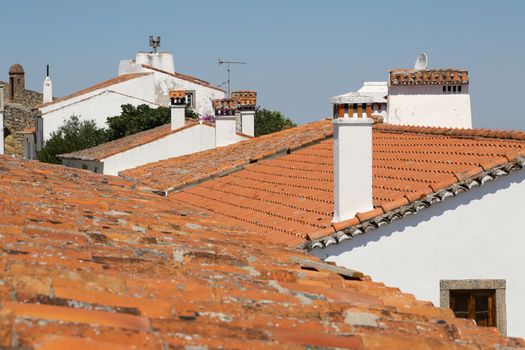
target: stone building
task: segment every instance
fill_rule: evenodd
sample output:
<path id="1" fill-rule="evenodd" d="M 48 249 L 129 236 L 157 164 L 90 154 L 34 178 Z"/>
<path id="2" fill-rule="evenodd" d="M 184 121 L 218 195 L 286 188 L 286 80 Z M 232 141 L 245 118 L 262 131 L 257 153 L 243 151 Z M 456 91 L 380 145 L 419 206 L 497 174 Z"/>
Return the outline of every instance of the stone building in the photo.
<path id="1" fill-rule="evenodd" d="M 0 86 L 3 86 L 4 96 L 4 114 L 3 123 L 0 134 L 4 147 L 4 154 L 14 156 L 18 158 L 23 158 L 24 152 L 24 136 L 21 132 L 26 129 L 34 126 L 34 119 L 31 110 L 32 107 L 42 103 L 42 93 L 25 89 L 25 73 L 23 67 L 19 64 L 13 64 L 10 68 L 8 73 L 9 77 L 9 82 L 0 81 Z"/>

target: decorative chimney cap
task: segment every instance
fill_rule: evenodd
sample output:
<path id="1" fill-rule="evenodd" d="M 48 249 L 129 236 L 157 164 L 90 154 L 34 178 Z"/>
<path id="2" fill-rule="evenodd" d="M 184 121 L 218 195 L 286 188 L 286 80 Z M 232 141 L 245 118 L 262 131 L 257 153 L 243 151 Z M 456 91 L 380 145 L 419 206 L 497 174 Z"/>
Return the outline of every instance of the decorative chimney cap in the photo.
<path id="1" fill-rule="evenodd" d="M 238 107 L 238 100 L 233 98 L 226 98 L 222 99 L 216 99 L 212 100 L 212 105 L 215 111 L 216 116 L 227 115 L 235 115 L 236 110 Z"/>
<path id="2" fill-rule="evenodd" d="M 242 109 L 246 109 L 246 107 L 250 107 L 254 108 L 256 104 L 256 99 L 257 95 L 256 91 L 250 90 L 246 90 L 244 91 L 238 91 L 232 92 L 232 99 L 236 99 L 238 102 L 240 108 Z"/>
<path id="3" fill-rule="evenodd" d="M 172 98 L 176 99 L 177 98 L 185 98 L 186 94 L 186 91 L 184 90 L 170 90 L 169 93 L 169 97 Z"/>
<path id="4" fill-rule="evenodd" d="M 12 65 L 9 70 L 9 74 L 23 74 L 25 73 L 23 68 L 22 65 L 21 65 L 17 63 Z"/>
<path id="5" fill-rule="evenodd" d="M 435 85 L 458 84 L 469 84 L 468 70 L 451 69 L 428 69 L 424 70 L 404 69 L 395 69 L 389 71 L 390 85 Z"/>

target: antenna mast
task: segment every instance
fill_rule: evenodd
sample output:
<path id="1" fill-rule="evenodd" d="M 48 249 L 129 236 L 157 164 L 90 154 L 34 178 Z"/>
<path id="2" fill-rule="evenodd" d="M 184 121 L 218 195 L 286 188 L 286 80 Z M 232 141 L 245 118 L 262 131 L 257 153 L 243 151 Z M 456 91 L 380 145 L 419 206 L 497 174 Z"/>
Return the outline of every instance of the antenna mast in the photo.
<path id="1" fill-rule="evenodd" d="M 160 47 L 160 36 L 150 36 L 149 39 L 149 47 L 150 45 L 153 49 L 153 53 L 157 53 L 157 48 Z"/>
<path id="2" fill-rule="evenodd" d="M 220 57 L 218 60 L 219 66 L 222 64 L 227 64 L 227 73 L 228 77 L 227 82 L 227 94 L 228 98 L 231 97 L 231 64 L 247 64 L 246 62 L 232 61 L 222 61 Z"/>

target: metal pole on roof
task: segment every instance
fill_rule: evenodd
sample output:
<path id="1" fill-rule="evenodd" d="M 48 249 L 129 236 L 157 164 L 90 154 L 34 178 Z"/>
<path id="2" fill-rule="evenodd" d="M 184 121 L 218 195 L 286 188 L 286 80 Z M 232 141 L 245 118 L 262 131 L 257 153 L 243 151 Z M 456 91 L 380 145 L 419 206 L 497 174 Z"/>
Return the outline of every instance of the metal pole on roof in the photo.
<path id="1" fill-rule="evenodd" d="M 231 96 L 231 64 L 247 64 L 246 62 L 234 61 L 222 61 L 220 57 L 218 60 L 219 66 L 222 64 L 227 64 L 227 97 L 230 98 Z"/>

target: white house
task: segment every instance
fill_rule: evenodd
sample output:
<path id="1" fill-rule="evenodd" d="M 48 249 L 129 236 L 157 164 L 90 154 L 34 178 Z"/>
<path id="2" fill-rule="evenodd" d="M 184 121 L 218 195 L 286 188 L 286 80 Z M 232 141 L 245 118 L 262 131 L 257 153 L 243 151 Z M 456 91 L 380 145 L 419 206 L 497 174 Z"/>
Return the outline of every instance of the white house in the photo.
<path id="1" fill-rule="evenodd" d="M 329 100 L 333 105 L 333 115 L 340 118 L 349 115 L 359 116 L 366 112 L 368 117 L 381 116 L 385 123 L 400 125 L 410 125 L 457 128 L 472 128 L 472 123 L 468 71 L 456 69 L 427 69 L 427 56 L 423 54 L 417 59 L 414 69 L 399 69 L 389 70 L 389 82 L 365 82 L 362 88 L 357 91 L 333 97 Z"/>
<path id="2" fill-rule="evenodd" d="M 211 100 L 225 97 L 225 91 L 203 80 L 176 72 L 174 70 L 173 56 L 169 53 L 154 53 L 138 53 L 135 60 L 126 60 L 119 63 L 119 76 L 102 82 L 67 96 L 47 102 L 35 107 L 36 121 L 35 150 L 40 150 L 43 144 L 58 127 L 63 124 L 65 120 L 73 115 L 81 116 L 81 120 L 94 120 L 99 127 L 104 127 L 108 117 L 120 114 L 122 104 L 130 104 L 136 106 L 142 104 L 153 106 L 169 106 L 168 91 L 175 89 L 186 91 L 186 99 L 192 109 L 202 115 L 212 115 L 213 111 Z M 29 149 L 32 145 L 25 145 Z M 34 151 L 32 157 L 36 157 Z"/>
<path id="3" fill-rule="evenodd" d="M 186 90 L 172 90 L 169 95 L 171 99 L 171 123 L 80 151 L 60 155 L 63 164 L 69 167 L 79 168 L 109 175 L 118 175 L 120 171 L 137 167 L 145 164 L 206 150 L 238 142 L 253 137 L 256 96 L 255 91 L 240 91 L 232 93 L 233 99 L 225 99 L 213 100 L 215 111 L 215 123 L 191 120 L 185 120 Z M 241 132 L 237 132 L 236 121 L 237 108 L 242 125 L 240 127 Z"/>

